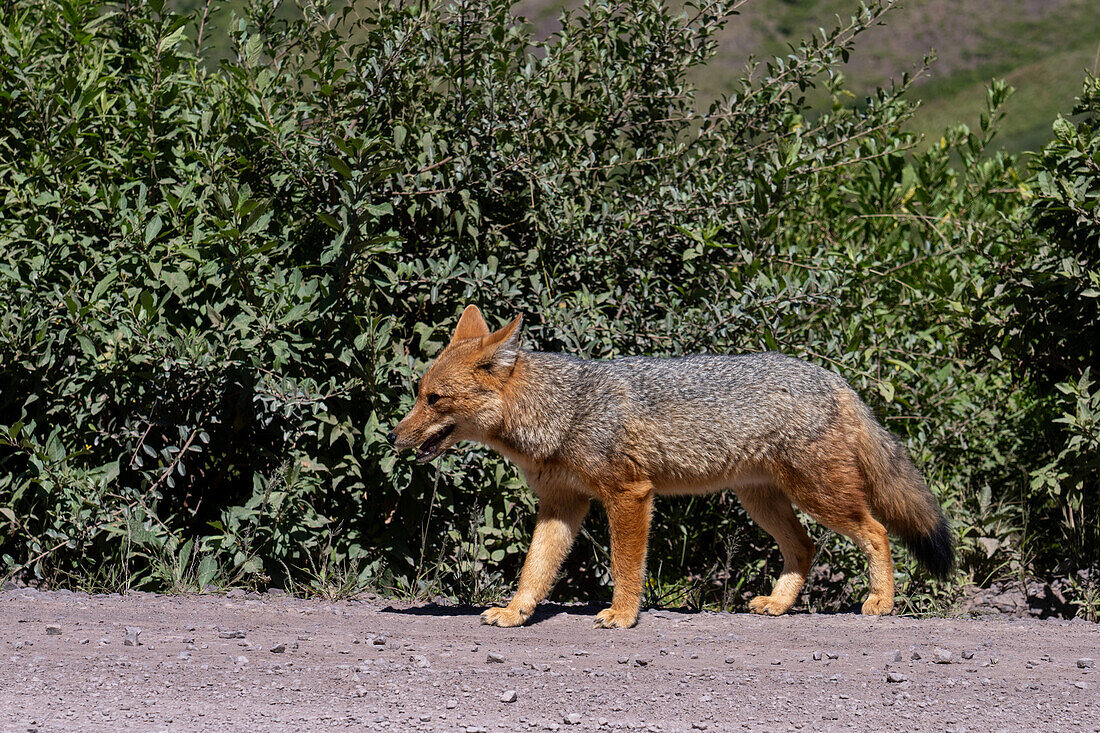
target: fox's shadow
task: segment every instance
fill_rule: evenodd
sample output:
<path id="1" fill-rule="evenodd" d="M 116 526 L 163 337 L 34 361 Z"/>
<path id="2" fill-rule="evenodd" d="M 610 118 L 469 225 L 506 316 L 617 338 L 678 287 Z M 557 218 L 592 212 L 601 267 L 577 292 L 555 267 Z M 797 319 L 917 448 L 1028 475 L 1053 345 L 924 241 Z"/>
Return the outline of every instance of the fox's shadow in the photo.
<path id="1" fill-rule="evenodd" d="M 397 608 L 393 606 L 385 606 L 379 612 L 418 616 L 445 617 L 478 616 L 489 606 L 457 605 L 448 605 L 430 602 L 425 604 L 406 608 Z M 603 604 L 575 604 L 541 603 L 524 626 L 529 626 L 563 614 L 579 616 L 593 616 L 607 606 Z"/>

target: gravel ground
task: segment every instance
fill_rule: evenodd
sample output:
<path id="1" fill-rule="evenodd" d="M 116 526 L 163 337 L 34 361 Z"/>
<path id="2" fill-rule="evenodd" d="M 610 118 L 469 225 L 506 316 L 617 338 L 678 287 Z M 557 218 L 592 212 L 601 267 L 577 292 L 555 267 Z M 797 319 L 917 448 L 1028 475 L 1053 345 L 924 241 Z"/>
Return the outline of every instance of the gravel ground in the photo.
<path id="1" fill-rule="evenodd" d="M 186 729 L 452 731 L 582 730 L 713 731 L 742 730 L 1017 730 L 1100 731 L 1100 673 L 1091 658 L 1100 659 L 1100 626 L 1086 622 L 990 616 L 974 619 L 869 618 L 856 615 L 793 614 L 778 619 L 736 614 L 647 611 L 632 631 L 593 629 L 594 607 L 546 605 L 526 628 L 504 629 L 480 626 L 475 608 L 401 604 L 383 599 L 331 602 L 232 593 L 228 596 L 89 595 L 21 589 L 0 592 L 0 730 L 182 730 Z"/>

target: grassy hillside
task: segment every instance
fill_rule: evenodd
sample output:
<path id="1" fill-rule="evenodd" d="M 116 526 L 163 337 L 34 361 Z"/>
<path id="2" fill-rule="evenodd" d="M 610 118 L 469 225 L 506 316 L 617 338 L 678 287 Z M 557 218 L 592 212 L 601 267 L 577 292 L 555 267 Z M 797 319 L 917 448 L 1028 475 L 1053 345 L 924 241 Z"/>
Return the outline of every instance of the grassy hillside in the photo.
<path id="1" fill-rule="evenodd" d="M 1068 110 L 1079 90 L 1086 70 L 1100 71 L 1100 16 L 1094 0 L 1002 0 L 994 5 L 984 0 L 905 0 L 888 16 L 885 24 L 862 35 L 846 69 L 852 91 L 863 94 L 919 68 L 925 55 L 934 51 L 937 60 L 918 82 L 916 94 L 923 104 L 913 122 L 914 128 L 934 143 L 947 125 L 962 122 L 975 126 L 985 102 L 985 88 L 991 77 L 1006 78 L 1017 91 L 1006 110 L 999 143 L 1013 152 L 1036 149 L 1049 138 L 1050 124 L 1058 112 Z M 787 46 L 835 24 L 837 15 L 846 18 L 858 8 L 858 0 L 750 0 L 726 26 L 718 55 L 694 80 L 706 98 L 727 92 L 751 56 L 762 58 L 788 53 Z M 516 10 L 533 23 L 542 38 L 558 29 L 557 18 L 563 10 L 580 5 L 583 0 L 519 0 Z M 213 35 L 222 34 L 229 18 L 224 12 L 208 19 Z M 204 0 L 175 0 L 173 6 L 189 12 L 204 7 Z M 212 41 L 222 45 L 224 34 Z M 288 3 L 282 10 L 292 12 Z"/>
<path id="2" fill-rule="evenodd" d="M 1034 149 L 1049 137 L 1050 123 L 1058 112 L 1068 110 L 1080 89 L 1085 70 L 1097 71 L 1100 48 L 1100 16 L 1094 0 L 1003 0 L 995 5 L 983 0 L 907 0 L 888 16 L 885 25 L 869 31 L 860 38 L 846 71 L 853 91 L 866 92 L 920 66 L 924 54 L 934 51 L 937 59 L 915 92 L 923 103 L 913 125 L 930 139 L 937 142 L 945 125 L 960 122 L 975 125 L 985 101 L 985 86 L 992 77 L 1005 78 L 1018 90 L 1006 108 L 1007 116 L 1001 130 L 1001 144 L 1013 151 Z M 834 24 L 836 16 L 848 17 L 858 6 L 857 0 L 753 0 L 727 25 L 719 55 L 695 81 L 709 97 L 726 92 L 750 56 L 765 57 L 787 53 L 787 45 Z M 543 34 L 552 33 L 561 9 L 578 3 L 559 0 L 523 0 L 518 6 Z"/>

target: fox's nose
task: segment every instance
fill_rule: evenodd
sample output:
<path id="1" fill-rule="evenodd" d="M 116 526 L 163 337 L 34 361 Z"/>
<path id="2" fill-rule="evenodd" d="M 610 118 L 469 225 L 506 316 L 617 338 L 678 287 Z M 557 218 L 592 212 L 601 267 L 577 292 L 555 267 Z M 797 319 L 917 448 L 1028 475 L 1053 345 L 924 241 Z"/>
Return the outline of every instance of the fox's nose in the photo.
<path id="1" fill-rule="evenodd" d="M 394 445 L 397 438 L 396 432 L 391 431 L 387 434 L 386 438 L 390 445 Z"/>

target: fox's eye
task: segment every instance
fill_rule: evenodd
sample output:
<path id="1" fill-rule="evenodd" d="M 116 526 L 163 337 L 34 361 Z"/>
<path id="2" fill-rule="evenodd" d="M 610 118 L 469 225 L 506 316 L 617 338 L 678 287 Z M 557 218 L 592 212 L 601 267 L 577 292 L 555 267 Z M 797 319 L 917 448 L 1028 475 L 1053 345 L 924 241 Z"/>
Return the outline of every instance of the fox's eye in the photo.
<path id="1" fill-rule="evenodd" d="M 434 405 L 440 399 L 440 395 L 434 393 L 428 394 L 427 401 L 428 406 Z"/>

